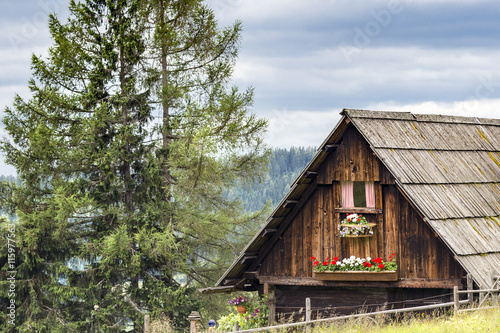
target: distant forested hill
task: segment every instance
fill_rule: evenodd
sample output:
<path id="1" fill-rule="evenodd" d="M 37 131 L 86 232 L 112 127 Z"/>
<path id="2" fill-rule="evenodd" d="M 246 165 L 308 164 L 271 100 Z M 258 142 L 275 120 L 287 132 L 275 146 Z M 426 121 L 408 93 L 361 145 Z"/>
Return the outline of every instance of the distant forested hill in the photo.
<path id="1" fill-rule="evenodd" d="M 267 201 L 271 200 L 271 204 L 273 207 L 280 202 L 289 189 L 292 183 L 314 155 L 316 151 L 316 147 L 292 147 L 288 149 L 277 148 L 273 149 L 268 168 L 269 172 L 266 179 L 262 183 L 252 185 L 250 189 L 242 187 L 231 191 L 229 196 L 240 198 L 247 211 L 257 211 L 262 209 Z"/>

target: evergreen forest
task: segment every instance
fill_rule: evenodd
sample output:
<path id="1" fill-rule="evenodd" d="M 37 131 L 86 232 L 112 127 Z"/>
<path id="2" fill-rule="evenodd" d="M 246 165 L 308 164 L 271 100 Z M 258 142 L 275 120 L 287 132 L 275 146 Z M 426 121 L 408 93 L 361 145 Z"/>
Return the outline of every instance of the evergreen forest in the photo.
<path id="1" fill-rule="evenodd" d="M 267 203 L 270 208 L 274 208 L 283 198 L 290 188 L 291 185 L 298 175 L 312 158 L 316 152 L 316 147 L 292 147 L 290 148 L 274 148 L 269 159 L 268 172 L 263 181 L 251 184 L 247 187 L 244 186 L 236 187 L 230 191 L 230 195 L 240 199 L 247 211 L 257 211 L 262 210 Z"/>

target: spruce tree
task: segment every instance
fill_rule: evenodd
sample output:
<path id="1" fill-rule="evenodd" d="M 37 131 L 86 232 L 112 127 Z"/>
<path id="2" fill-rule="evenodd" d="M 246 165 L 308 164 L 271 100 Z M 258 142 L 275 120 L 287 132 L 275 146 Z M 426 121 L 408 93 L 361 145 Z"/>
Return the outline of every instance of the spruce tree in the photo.
<path id="1" fill-rule="evenodd" d="M 141 330 L 145 313 L 153 317 L 168 316 L 182 326 L 188 313 L 200 306 L 192 293 L 193 286 L 210 284 L 238 248 L 237 244 L 255 224 L 254 217 L 242 214 L 238 201 L 226 199 L 225 193 L 237 180 L 245 182 L 259 178 L 265 166 L 268 152 L 260 140 L 267 123 L 248 112 L 252 99 L 252 90 L 241 93 L 229 84 L 237 52 L 241 28 L 239 23 L 224 29 L 218 28 L 213 12 L 200 1 L 124 0 L 70 2 L 71 17 L 63 24 L 54 16 L 50 16 L 50 31 L 54 42 L 46 59 L 36 56 L 32 58 L 33 77 L 29 84 L 33 96 L 27 102 L 17 96 L 3 121 L 11 138 L 1 143 L 8 162 L 16 167 L 21 183 L 4 183 L 1 187 L 3 209 L 15 214 L 17 230 L 16 285 L 16 330 L 29 332 L 116 331 L 129 327 Z M 2 248 L 2 271 L 8 271 L 6 248 Z M 14 329 L 3 320 L 1 330 Z M 4 291 L 1 302 L 9 301 Z"/>

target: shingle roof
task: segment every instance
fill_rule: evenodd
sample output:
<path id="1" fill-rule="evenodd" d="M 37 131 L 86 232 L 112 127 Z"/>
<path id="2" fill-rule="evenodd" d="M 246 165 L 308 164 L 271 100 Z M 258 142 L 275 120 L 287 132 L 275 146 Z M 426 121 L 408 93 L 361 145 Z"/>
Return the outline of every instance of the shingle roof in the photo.
<path id="1" fill-rule="evenodd" d="M 338 142 L 345 129 L 345 118 L 349 119 L 367 141 L 374 152 L 394 177 L 398 186 L 454 254 L 456 259 L 481 287 L 490 287 L 490 272 L 500 266 L 500 120 L 480 118 L 437 115 L 415 114 L 408 112 L 392 112 L 344 109 L 341 113 L 344 117 L 320 146 L 317 153 L 296 180 L 287 194 L 269 217 L 260 232 L 252 239 L 216 285 L 224 284 L 225 279 L 239 277 L 246 267 L 241 261 L 248 253 L 256 253 L 270 238 L 265 236 L 268 229 L 278 226 L 290 210 L 285 203 L 300 198 L 312 182 L 307 173 L 317 171 L 326 156 L 327 145 Z"/>
<path id="2" fill-rule="evenodd" d="M 359 110 L 344 110 L 343 112 L 366 139 L 375 153 L 396 179 L 398 185 L 407 197 L 422 214 L 427 222 L 448 246 L 457 260 L 479 285 L 487 288 L 490 284 L 490 272 L 500 266 L 500 120 L 479 118 L 436 115 L 424 115 L 408 113 Z"/>

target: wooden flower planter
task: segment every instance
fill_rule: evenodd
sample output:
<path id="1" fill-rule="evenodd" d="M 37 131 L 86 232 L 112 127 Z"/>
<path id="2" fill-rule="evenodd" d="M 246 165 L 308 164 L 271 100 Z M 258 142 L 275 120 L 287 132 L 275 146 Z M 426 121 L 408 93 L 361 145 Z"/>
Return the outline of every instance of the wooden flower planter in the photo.
<path id="1" fill-rule="evenodd" d="M 347 238 L 358 238 L 367 237 L 371 237 L 374 235 L 368 234 L 366 235 L 347 235 L 342 237 Z M 343 227 L 351 228 L 355 228 L 359 224 L 355 224 L 341 223 L 340 226 Z M 369 226 L 372 228 L 378 225 L 375 223 L 368 223 L 368 227 Z"/>
<path id="2" fill-rule="evenodd" d="M 334 272 L 315 272 L 314 274 L 316 279 L 326 281 L 398 281 L 397 271 L 381 271 L 377 272 L 367 271 L 336 271 Z"/>

